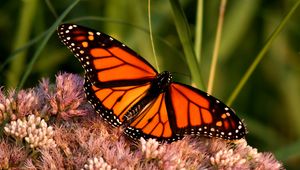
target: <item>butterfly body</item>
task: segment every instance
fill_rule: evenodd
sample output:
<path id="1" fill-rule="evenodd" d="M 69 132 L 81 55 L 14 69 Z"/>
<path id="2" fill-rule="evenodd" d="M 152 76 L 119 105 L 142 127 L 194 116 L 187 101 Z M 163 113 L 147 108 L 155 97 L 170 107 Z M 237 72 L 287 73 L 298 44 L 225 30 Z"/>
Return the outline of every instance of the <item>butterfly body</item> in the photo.
<path id="1" fill-rule="evenodd" d="M 109 36 L 89 28 L 71 24 L 63 24 L 58 29 L 58 33 L 64 44 L 68 46 L 81 63 L 85 71 L 85 83 L 84 87 L 88 101 L 92 104 L 96 112 L 102 116 L 105 121 L 115 127 L 124 126 L 124 133 L 133 139 L 146 138 L 155 138 L 162 141 L 174 141 L 180 139 L 189 134 L 210 137 L 216 137 L 230 140 L 243 138 L 245 135 L 245 128 L 242 122 L 235 114 L 233 110 L 214 97 L 200 90 L 190 86 L 176 82 L 173 82 L 171 72 L 165 71 L 159 74 L 149 63 L 135 52 L 123 44 Z"/>
<path id="2" fill-rule="evenodd" d="M 151 86 L 149 90 L 149 93 L 161 93 L 166 91 L 167 89 L 168 91 L 169 86 L 172 82 L 172 76 L 170 72 L 166 71 L 163 72 L 157 75 L 155 79 L 152 82 Z"/>

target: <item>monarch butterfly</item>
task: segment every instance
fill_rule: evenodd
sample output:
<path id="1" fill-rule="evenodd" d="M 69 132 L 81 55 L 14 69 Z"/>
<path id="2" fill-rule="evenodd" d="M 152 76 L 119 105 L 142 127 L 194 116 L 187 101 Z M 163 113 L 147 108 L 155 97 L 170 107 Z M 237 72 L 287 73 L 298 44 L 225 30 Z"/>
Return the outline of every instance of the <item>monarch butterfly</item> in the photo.
<path id="1" fill-rule="evenodd" d="M 170 72 L 166 71 L 159 73 L 148 62 L 135 52 L 122 43 L 103 33 L 82 26 L 71 24 L 63 24 L 58 27 L 58 34 L 63 43 L 74 53 L 81 63 L 85 71 L 85 81 L 84 88 L 88 100 L 93 106 L 96 112 L 100 114 L 103 119 L 114 127 L 124 126 L 124 133 L 133 139 L 146 138 L 155 138 L 160 141 L 166 141 L 170 142 L 181 139 L 187 134 L 211 137 L 215 137 L 230 140 L 239 139 L 245 137 L 245 128 L 242 122 L 235 114 L 233 110 L 214 97 L 193 87 L 180 83 L 172 81 L 172 76 Z"/>

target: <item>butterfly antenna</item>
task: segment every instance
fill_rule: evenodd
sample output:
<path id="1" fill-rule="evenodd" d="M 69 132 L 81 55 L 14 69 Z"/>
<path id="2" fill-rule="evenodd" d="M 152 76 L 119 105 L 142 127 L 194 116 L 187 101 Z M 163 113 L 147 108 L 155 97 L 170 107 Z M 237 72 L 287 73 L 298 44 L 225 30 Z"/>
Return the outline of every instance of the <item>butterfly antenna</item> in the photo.
<path id="1" fill-rule="evenodd" d="M 150 35 L 150 39 L 153 53 L 156 67 L 158 72 L 160 72 L 157 58 L 156 54 L 155 49 L 153 38 L 151 19 L 151 6 L 150 8 L 151 4 L 151 0 L 148 0 L 148 20 Z"/>

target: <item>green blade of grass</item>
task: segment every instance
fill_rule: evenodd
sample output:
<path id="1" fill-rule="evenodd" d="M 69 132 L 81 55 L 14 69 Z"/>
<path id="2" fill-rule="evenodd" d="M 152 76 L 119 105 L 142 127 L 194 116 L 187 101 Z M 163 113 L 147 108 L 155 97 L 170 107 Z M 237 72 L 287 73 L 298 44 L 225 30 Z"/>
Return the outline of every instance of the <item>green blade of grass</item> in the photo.
<path id="1" fill-rule="evenodd" d="M 46 4 L 48 8 L 55 18 L 59 17 L 58 16 L 56 11 L 53 5 L 50 0 L 45 0 Z"/>
<path id="2" fill-rule="evenodd" d="M 29 75 L 32 70 L 33 66 L 41 52 L 52 35 L 56 30 L 56 29 L 58 26 L 70 11 L 78 4 L 80 0 L 75 0 L 61 15 L 49 29 L 48 35 L 47 33 L 45 37 L 46 38 L 44 38 L 34 54 L 33 57 L 28 65 L 22 78 L 19 84 L 17 89 L 21 89 L 23 86 Z"/>
<path id="3" fill-rule="evenodd" d="M 18 54 L 23 51 L 25 50 L 36 43 L 46 35 L 49 31 L 50 30 L 47 30 L 41 33 L 41 34 L 29 41 L 21 47 L 18 48 L 9 55 L 5 61 L 1 64 L 0 68 L 0 72 L 4 70 L 5 66 L 11 62 L 11 61 L 19 56 Z"/>
<path id="4" fill-rule="evenodd" d="M 226 10 L 226 23 L 224 23 L 224 27 L 223 27 L 221 44 L 219 53 L 222 58 L 223 61 L 228 60 L 233 54 L 237 49 L 242 39 L 253 22 L 253 20 L 257 15 L 257 11 L 259 4 L 260 6 L 259 0 L 248 0 L 244 1 L 235 1 L 229 4 L 231 5 L 230 10 Z"/>
<path id="5" fill-rule="evenodd" d="M 151 0 L 148 0 L 148 22 L 150 38 L 152 48 L 155 62 L 156 67 L 158 72 L 160 72 L 160 70 L 157 57 L 154 44 L 153 35 L 152 29 L 151 16 Z"/>
<path id="6" fill-rule="evenodd" d="M 198 0 L 197 7 L 196 25 L 195 30 L 195 40 L 194 49 L 196 57 L 197 57 L 198 62 L 199 66 L 201 62 L 202 44 L 202 38 L 203 22 L 203 0 Z"/>
<path id="7" fill-rule="evenodd" d="M 241 90 L 260 62 L 263 58 L 270 47 L 272 43 L 285 26 L 287 22 L 294 13 L 299 5 L 300 5 L 300 0 L 298 0 L 284 18 L 281 22 L 268 39 L 266 43 L 253 62 L 247 70 L 246 72 L 234 90 L 231 94 L 229 98 L 226 103 L 227 103 L 228 106 L 230 106 L 236 98 L 238 94 L 239 94 Z"/>
<path id="8" fill-rule="evenodd" d="M 38 4 L 39 1 L 35 0 L 29 0 L 25 1 L 21 1 L 23 2 L 22 8 L 20 14 L 20 18 L 15 36 L 17 36 L 15 38 L 13 50 L 15 50 L 20 47 L 27 43 L 28 40 L 30 35 L 32 24 L 34 17 L 34 15 L 36 12 Z M 13 60 L 6 75 L 7 82 L 8 86 L 10 86 L 15 87 L 18 83 L 21 77 L 26 61 L 26 50 L 25 50 L 18 54 L 17 59 Z"/>
<path id="9" fill-rule="evenodd" d="M 216 69 L 217 62 L 219 54 L 219 51 L 221 39 L 223 24 L 224 20 L 225 10 L 227 2 L 226 0 L 221 0 L 221 2 L 219 12 L 218 23 L 216 32 L 216 36 L 215 40 L 213 53 L 211 65 L 210 70 L 209 78 L 208 82 L 207 91 L 209 94 L 212 94 L 214 80 Z"/>
<path id="10" fill-rule="evenodd" d="M 191 39 L 189 27 L 183 10 L 180 5 L 179 1 L 177 0 L 170 0 L 170 2 L 172 9 L 173 16 L 175 24 L 179 37 L 180 40 L 183 47 L 184 52 L 186 59 L 188 65 L 190 70 L 193 82 L 195 83 L 197 87 L 205 91 L 204 87 L 199 66 L 197 60 L 192 44 Z"/>

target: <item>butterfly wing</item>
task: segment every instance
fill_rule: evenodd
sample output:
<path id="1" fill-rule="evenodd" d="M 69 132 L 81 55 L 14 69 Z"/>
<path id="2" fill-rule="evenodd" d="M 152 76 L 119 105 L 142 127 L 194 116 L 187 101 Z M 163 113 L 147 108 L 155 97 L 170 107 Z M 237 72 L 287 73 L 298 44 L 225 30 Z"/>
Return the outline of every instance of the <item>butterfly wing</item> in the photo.
<path id="1" fill-rule="evenodd" d="M 170 123 L 172 128 L 177 135 L 181 136 L 185 134 L 194 134 L 202 136 L 217 137 L 230 140 L 243 138 L 245 135 L 245 128 L 242 122 L 236 115 L 233 110 L 228 107 L 223 103 L 217 99 L 211 96 L 204 92 L 190 86 L 179 83 L 171 83 L 169 90 L 166 94 L 166 104 L 168 112 L 170 119 Z"/>
<path id="2" fill-rule="evenodd" d="M 63 24 L 58 27 L 58 34 L 62 41 L 75 55 L 78 58 L 82 65 L 90 82 L 99 87 L 103 87 L 126 86 L 143 84 L 150 81 L 157 75 L 157 71 L 144 59 L 135 52 L 120 42 L 105 34 L 85 27 L 72 24 Z"/>
<path id="3" fill-rule="evenodd" d="M 190 86 L 178 83 L 171 83 L 169 89 L 164 93 L 160 94 L 158 98 L 154 101 L 136 117 L 136 119 L 125 129 L 125 133 L 132 138 L 137 139 L 141 137 L 146 138 L 155 138 L 162 141 L 174 141 L 182 138 L 188 134 L 211 137 L 215 137 L 232 140 L 233 139 L 239 139 L 245 136 L 245 128 L 242 122 L 235 114 L 233 110 L 232 110 L 220 101 L 204 92 Z"/>
<path id="4" fill-rule="evenodd" d="M 145 96 L 150 86 L 149 82 L 144 84 L 138 85 L 127 86 L 115 87 L 106 87 L 104 88 L 98 87 L 89 82 L 89 78 L 85 77 L 85 83 L 84 87 L 88 101 L 92 104 L 95 109 L 95 111 L 102 116 L 104 120 L 113 126 L 118 126 L 122 125 L 124 120 L 124 116 L 131 107 L 139 101 Z"/>
<path id="5" fill-rule="evenodd" d="M 146 139 L 149 138 L 155 138 L 161 141 L 166 140 L 170 141 L 173 139 L 175 139 L 173 130 L 171 129 L 170 122 L 170 118 L 167 112 L 167 110 L 165 98 L 166 93 L 161 93 L 157 98 L 148 105 L 126 128 L 124 132 L 130 137 L 133 139 L 138 139 L 142 137 Z"/>
<path id="6" fill-rule="evenodd" d="M 150 81 L 157 75 L 157 71 L 145 60 L 132 50 L 113 38 L 105 34 L 85 27 L 72 24 L 63 24 L 58 27 L 58 34 L 62 41 L 75 55 L 81 63 L 85 71 L 85 90 L 88 100 L 99 114 L 109 123 L 114 126 L 118 126 L 122 124 L 124 120 L 124 114 L 145 95 L 150 86 Z"/>

